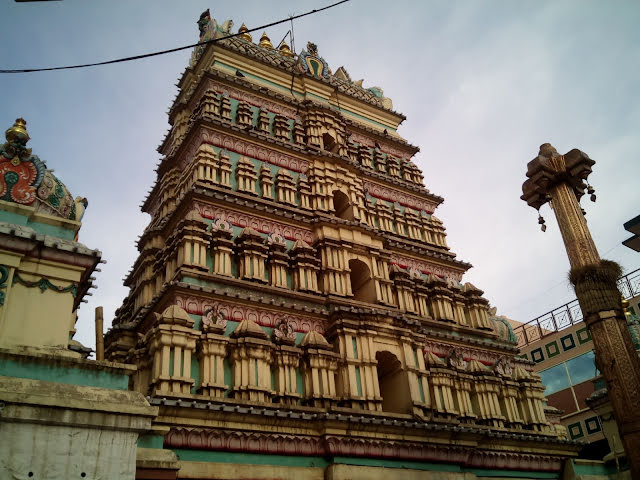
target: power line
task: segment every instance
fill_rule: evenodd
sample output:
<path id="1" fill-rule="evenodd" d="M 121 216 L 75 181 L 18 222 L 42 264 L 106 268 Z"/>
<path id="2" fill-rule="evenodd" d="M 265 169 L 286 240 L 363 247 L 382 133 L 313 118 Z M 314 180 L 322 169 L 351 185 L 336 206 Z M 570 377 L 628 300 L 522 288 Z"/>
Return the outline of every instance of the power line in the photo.
<path id="1" fill-rule="evenodd" d="M 171 53 L 213 43 L 230 38 L 242 35 L 242 33 L 237 33 L 231 35 L 189 45 L 166 50 L 100 62 L 66 66 L 24 69 L 0 69 L 0 73 L 7 74 L 26 73 L 84 68 L 112 64 L 137 60 Z M 301 14 L 295 16 L 291 16 L 284 19 L 247 30 L 252 32 L 264 29 L 300 18 L 327 10 L 342 4 L 346 3 L 351 0 L 342 0 L 330 5 Z"/>

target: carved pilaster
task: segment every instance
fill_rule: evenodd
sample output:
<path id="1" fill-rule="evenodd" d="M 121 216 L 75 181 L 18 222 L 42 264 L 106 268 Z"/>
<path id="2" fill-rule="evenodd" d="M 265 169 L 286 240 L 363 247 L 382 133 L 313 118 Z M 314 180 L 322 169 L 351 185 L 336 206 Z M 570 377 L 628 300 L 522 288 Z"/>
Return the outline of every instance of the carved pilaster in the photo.
<path id="1" fill-rule="evenodd" d="M 271 383 L 270 364 L 273 345 L 266 334 L 259 326 L 249 319 L 243 319 L 230 336 L 235 339 L 230 357 L 233 381 L 230 396 L 233 398 L 258 402 L 270 402 L 274 393 L 271 389 Z"/>
<path id="2" fill-rule="evenodd" d="M 335 381 L 335 377 L 338 367 L 339 354 L 332 351 L 332 347 L 322 335 L 317 332 L 311 331 L 305 335 L 300 345 L 304 352 L 301 363 L 304 381 L 304 402 L 310 406 L 327 408 L 338 403 Z"/>
<path id="3" fill-rule="evenodd" d="M 250 227 L 246 227 L 236 239 L 238 255 L 240 258 L 239 267 L 240 278 L 258 281 L 266 283 L 267 280 L 265 266 L 267 257 L 268 249 L 266 245 L 264 245 L 262 237 L 259 233 Z"/>
<path id="4" fill-rule="evenodd" d="M 211 246 L 212 248 L 212 272 L 218 274 L 228 276 L 232 276 L 232 268 L 233 242 L 232 238 L 233 234 L 233 230 L 230 223 L 222 220 L 215 220 L 212 224 L 211 232 L 212 236 Z"/>
<path id="5" fill-rule="evenodd" d="M 268 236 L 267 241 L 269 251 L 268 255 L 269 271 L 269 283 L 273 286 L 283 288 L 288 288 L 287 275 L 287 270 L 289 257 L 286 251 L 286 244 L 283 237 L 281 235 L 272 233 Z"/>
<path id="6" fill-rule="evenodd" d="M 190 393 L 192 385 L 196 382 L 191 375 L 191 357 L 195 350 L 196 342 L 201 333 L 193 330 L 194 322 L 182 308 L 174 305 L 167 308 L 162 314 L 158 314 L 154 325 L 145 336 L 145 341 L 149 349 L 149 353 L 153 359 L 153 371 L 151 383 L 153 395 L 159 395 L 175 393 L 184 394 Z"/>
<path id="7" fill-rule="evenodd" d="M 320 262 L 315 255 L 315 249 L 302 240 L 297 240 L 293 246 L 290 253 L 293 269 L 293 288 L 296 290 L 313 292 L 315 293 L 319 292 L 318 285 L 318 274 Z"/>
<path id="8" fill-rule="evenodd" d="M 238 191 L 248 193 L 253 195 L 257 195 L 257 190 L 256 186 L 257 180 L 256 168 L 252 161 L 246 157 L 241 156 L 236 167 L 236 178 L 238 187 Z"/>

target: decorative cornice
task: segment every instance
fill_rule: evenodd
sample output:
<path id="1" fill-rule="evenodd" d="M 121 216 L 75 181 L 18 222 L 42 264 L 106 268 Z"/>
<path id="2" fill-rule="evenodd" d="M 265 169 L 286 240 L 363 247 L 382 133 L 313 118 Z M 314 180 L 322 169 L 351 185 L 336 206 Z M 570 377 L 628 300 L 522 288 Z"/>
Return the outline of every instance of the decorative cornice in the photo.
<path id="1" fill-rule="evenodd" d="M 475 468 L 553 472 L 561 471 L 564 458 L 556 456 L 503 451 L 493 451 L 478 447 L 474 442 L 470 445 L 445 445 L 437 443 L 400 441 L 388 439 L 357 438 L 338 435 L 326 434 L 319 436 L 223 430 L 218 429 L 173 427 L 164 439 L 164 446 L 171 448 L 183 448 L 213 451 L 239 451 L 249 453 L 312 456 L 352 457 L 403 460 L 422 462 L 440 462 Z M 347 420 L 354 418 L 348 415 Z"/>
<path id="2" fill-rule="evenodd" d="M 310 331 L 315 331 L 319 333 L 324 333 L 326 328 L 324 319 L 301 316 L 296 314 L 292 314 L 251 307 L 237 303 L 232 303 L 220 300 L 215 300 L 211 298 L 203 298 L 193 295 L 186 295 L 178 293 L 174 295 L 174 302 L 190 314 L 199 315 L 203 315 L 204 311 L 208 309 L 216 309 L 223 314 L 225 319 L 229 321 L 239 322 L 246 319 L 250 320 L 261 326 L 265 327 L 274 328 L 284 320 L 293 327 L 295 332 L 306 333 Z"/>
<path id="3" fill-rule="evenodd" d="M 441 277 L 445 277 L 452 278 L 460 282 L 464 273 L 458 270 L 439 265 L 426 261 L 422 261 L 403 256 L 396 254 L 391 254 L 390 262 L 403 268 L 414 268 L 425 274 L 435 274 Z"/>
<path id="4" fill-rule="evenodd" d="M 349 140 L 368 147 L 374 148 L 377 142 L 381 151 L 408 162 L 412 155 L 416 153 L 419 149 L 418 148 L 408 144 L 405 145 L 409 152 L 399 149 L 387 142 L 381 141 L 378 142 L 372 138 L 355 132 L 349 132 Z M 405 143 L 400 139 L 392 137 L 389 139 L 401 143 Z"/>
<path id="5" fill-rule="evenodd" d="M 426 341 L 423 345 L 423 351 L 427 352 L 428 351 L 433 353 L 440 358 L 445 358 L 449 357 L 452 351 L 456 350 L 460 352 L 464 358 L 465 361 L 476 360 L 485 365 L 490 366 L 494 366 L 499 359 L 504 356 L 504 353 L 498 353 L 490 351 L 466 347 L 458 345 L 447 344 L 431 341 Z M 515 357 L 510 359 L 515 363 L 517 363 L 524 367 L 526 365 L 525 371 L 531 371 L 531 366 L 527 363 L 518 361 L 517 357 Z"/>
<path id="6" fill-rule="evenodd" d="M 308 169 L 310 165 L 309 161 L 293 157 L 278 151 L 246 141 L 242 139 L 218 132 L 209 131 L 205 129 L 200 129 L 200 133 L 196 141 L 193 141 L 188 149 L 183 153 L 182 158 L 178 166 L 182 168 L 190 161 L 192 160 L 197 150 L 203 144 L 211 145 L 271 164 L 272 165 L 282 167 L 300 173 L 305 173 Z"/>
<path id="7" fill-rule="evenodd" d="M 377 184 L 367 180 L 363 180 L 363 186 L 365 190 L 370 196 L 381 199 L 393 202 L 397 202 L 401 205 L 421 211 L 425 211 L 430 214 L 433 214 L 439 203 L 430 200 L 426 200 L 416 196 L 404 193 L 394 189 Z"/>
<path id="8" fill-rule="evenodd" d="M 208 219 L 219 219 L 227 221 L 233 225 L 244 228 L 250 227 L 259 232 L 267 234 L 270 233 L 278 233 L 290 241 L 302 240 L 309 244 L 314 243 L 314 236 L 311 230 L 307 230 L 297 227 L 273 221 L 260 217 L 235 211 L 217 206 L 208 205 L 195 201 L 194 205 L 202 217 Z"/>

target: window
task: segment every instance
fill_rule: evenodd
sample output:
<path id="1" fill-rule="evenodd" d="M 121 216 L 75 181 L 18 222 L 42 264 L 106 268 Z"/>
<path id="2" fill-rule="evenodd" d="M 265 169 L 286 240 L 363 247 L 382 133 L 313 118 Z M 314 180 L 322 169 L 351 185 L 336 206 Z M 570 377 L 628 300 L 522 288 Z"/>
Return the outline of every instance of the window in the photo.
<path id="1" fill-rule="evenodd" d="M 348 196 L 339 190 L 335 190 L 333 196 L 333 203 L 336 216 L 343 219 L 348 220 L 354 220 L 353 207 L 352 209 L 351 203 Z"/>
<path id="2" fill-rule="evenodd" d="M 540 372 L 542 383 L 546 388 L 545 391 L 545 395 L 547 396 L 571 386 L 571 384 L 565 364 L 564 362 L 549 369 Z"/>
<path id="3" fill-rule="evenodd" d="M 596 389 L 591 381 L 600 374 L 595 365 L 595 355 L 593 351 L 589 351 L 583 354 L 540 372 L 542 382 L 545 387 L 545 394 L 548 398 L 549 404 L 563 410 L 568 414 L 586 407 L 585 399 Z"/>
<path id="4" fill-rule="evenodd" d="M 566 364 L 571 382 L 572 385 L 577 385 L 593 378 L 599 374 L 599 373 L 595 365 L 595 355 L 593 351 L 591 351 L 567 361 Z"/>

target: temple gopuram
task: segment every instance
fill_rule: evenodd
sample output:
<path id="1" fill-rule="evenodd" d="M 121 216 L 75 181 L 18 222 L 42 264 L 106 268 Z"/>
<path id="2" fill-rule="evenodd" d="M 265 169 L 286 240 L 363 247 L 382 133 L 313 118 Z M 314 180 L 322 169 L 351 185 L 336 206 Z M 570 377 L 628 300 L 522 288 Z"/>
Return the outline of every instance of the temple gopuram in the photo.
<path id="1" fill-rule="evenodd" d="M 404 119 L 379 87 L 366 88 L 342 67 L 333 72 L 313 42 L 296 55 L 285 42 L 275 48 L 265 33 L 256 44 L 246 26 L 233 34 L 231 20 L 220 24 L 205 11 L 199 20 L 200 41 L 215 40 L 196 49 L 178 84 L 179 92 L 168 114 L 171 128 L 161 145 L 157 179 L 141 209 L 152 217 L 138 242 L 139 255 L 125 281 L 130 290 L 105 337 L 106 360 L 136 365 L 129 387 L 158 409 L 153 432 L 140 437 L 138 448 L 171 450 L 178 462 L 139 464 L 136 478 L 232 479 L 346 479 L 561 478 L 565 462 L 581 450 L 545 413 L 544 388 L 530 361 L 518 357 L 517 341 L 508 322 L 491 311 L 482 291 L 462 278 L 471 265 L 456 258 L 447 245 L 445 229 L 434 213 L 444 199 L 423 186 L 423 175 L 412 159 L 419 149 L 397 134 Z"/>

